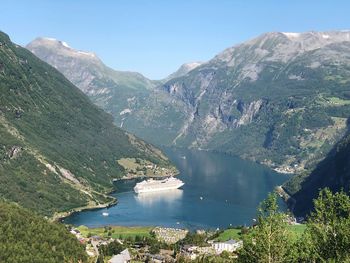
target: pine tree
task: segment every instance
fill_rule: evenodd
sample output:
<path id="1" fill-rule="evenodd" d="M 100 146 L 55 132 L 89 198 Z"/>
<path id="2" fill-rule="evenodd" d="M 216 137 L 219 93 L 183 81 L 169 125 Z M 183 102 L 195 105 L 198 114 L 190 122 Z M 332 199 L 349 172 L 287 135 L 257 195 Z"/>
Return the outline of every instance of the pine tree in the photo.
<path id="1" fill-rule="evenodd" d="M 286 214 L 279 212 L 277 202 L 277 198 L 276 194 L 270 194 L 265 201 L 262 202 L 258 210 L 258 216 L 257 225 L 247 234 L 243 236 L 243 247 L 239 252 L 238 262 L 250 263 L 250 262 L 254 263 L 258 262 L 265 263 L 278 263 L 293 262 L 291 258 L 293 247 L 288 229 L 287 230 Z"/>
<path id="2" fill-rule="evenodd" d="M 315 210 L 311 215 L 308 222 L 306 231 L 304 235 L 303 242 L 308 244 L 309 255 L 309 259 L 313 258 L 314 261 L 329 262 L 350 262 L 350 197 L 342 191 L 334 194 L 328 189 L 324 189 L 319 193 L 319 197 L 314 202 Z"/>

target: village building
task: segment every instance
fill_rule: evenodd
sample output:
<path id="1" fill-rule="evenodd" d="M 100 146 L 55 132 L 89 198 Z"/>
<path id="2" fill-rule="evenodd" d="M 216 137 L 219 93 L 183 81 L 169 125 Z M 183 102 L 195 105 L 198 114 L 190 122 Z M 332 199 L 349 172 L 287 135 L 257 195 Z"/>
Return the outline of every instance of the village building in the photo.
<path id="1" fill-rule="evenodd" d="M 230 240 L 223 242 L 214 242 L 212 245 L 212 247 L 218 255 L 224 251 L 232 252 L 235 251 L 242 246 L 242 241 L 238 241 L 231 239 Z"/>

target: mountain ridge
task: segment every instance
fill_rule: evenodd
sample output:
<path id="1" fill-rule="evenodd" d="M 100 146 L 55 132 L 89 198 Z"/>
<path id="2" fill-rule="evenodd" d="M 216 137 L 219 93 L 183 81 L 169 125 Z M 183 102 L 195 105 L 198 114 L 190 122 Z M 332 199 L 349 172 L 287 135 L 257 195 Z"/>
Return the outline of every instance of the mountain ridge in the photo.
<path id="1" fill-rule="evenodd" d="M 108 110 L 112 106 L 107 102 L 101 106 L 113 114 L 115 122 L 130 132 L 154 144 L 194 148 L 224 152 L 264 164 L 279 172 L 302 174 L 309 174 L 346 133 L 348 128 L 347 120 L 350 115 L 350 37 L 350 31 L 340 31 L 310 32 L 300 33 L 270 32 L 228 48 L 185 74 L 157 84 L 141 97 L 126 96 L 124 99 L 128 104 L 114 111 Z M 292 184 L 294 190 L 289 189 L 292 194 L 299 190 L 301 182 L 296 180 Z"/>
<path id="2" fill-rule="evenodd" d="M 187 105 L 193 108 L 195 100 L 204 96 L 207 91 L 207 87 L 214 80 L 218 82 L 222 82 L 226 79 L 231 82 L 227 87 L 228 81 L 222 88 L 227 93 L 216 95 L 220 97 L 228 96 L 228 92 L 232 92 L 237 91 L 238 95 L 242 94 L 243 90 L 246 86 L 253 86 L 258 79 L 259 75 L 267 64 L 283 63 L 289 66 L 287 62 L 290 59 L 295 60 L 297 52 L 301 57 L 310 52 L 318 52 L 320 44 L 325 50 L 328 45 L 343 44 L 344 39 L 347 44 L 349 41 L 349 31 L 345 32 L 327 32 L 327 36 L 335 36 L 335 44 L 330 38 L 324 37 L 326 33 L 306 33 L 297 35 L 302 40 L 292 40 L 282 33 L 276 32 L 264 34 L 258 37 L 243 43 L 227 49 L 216 56 L 212 59 L 192 71 L 190 75 L 197 75 L 199 79 L 197 80 L 198 84 L 192 82 L 195 81 L 188 76 L 188 87 L 192 89 L 182 90 L 184 79 L 182 78 L 171 80 L 163 85 L 163 90 L 174 97 L 187 100 Z M 242 107 L 241 118 L 234 124 L 239 126 L 252 119 L 256 113 L 255 107 L 259 108 L 263 103 L 263 97 L 257 97 L 252 94 L 247 97 L 249 103 L 246 107 L 246 116 Z M 217 120 L 219 115 L 226 112 L 223 106 L 218 106 L 208 117 L 207 121 Z M 299 82 L 303 81 L 303 76 L 299 73 L 286 76 L 289 82 Z M 309 68 L 313 69 L 328 61 L 314 61 L 308 65 L 304 65 L 305 69 Z M 223 74 L 219 77 L 216 77 L 221 66 L 225 72 L 233 71 L 232 79 L 228 76 Z M 302 53 L 299 49 L 299 45 L 305 40 L 312 47 L 306 46 Z M 281 72 L 270 78 L 270 82 L 277 82 Z M 327 60 L 338 59 L 329 52 L 328 52 Z M 192 88 L 199 87 L 202 85 L 205 87 L 198 90 Z M 229 119 L 235 116 L 231 115 L 223 117 Z M 283 70 L 285 66 L 275 65 Z M 258 96 L 267 96 L 267 90 L 265 93 Z M 197 110 L 194 106 L 193 113 L 197 113 Z M 280 46 L 279 47 L 276 54 L 276 46 Z M 235 102 L 235 97 L 230 100 Z M 237 104 L 237 108 L 243 106 Z M 186 123 L 183 127 L 188 127 Z M 321 39 L 321 43 L 317 42 Z M 296 41 L 298 45 L 294 45 Z M 214 125 L 219 125 L 219 122 Z M 289 47 L 292 45 L 293 49 Z M 252 100 L 256 97 L 255 101 Z"/>

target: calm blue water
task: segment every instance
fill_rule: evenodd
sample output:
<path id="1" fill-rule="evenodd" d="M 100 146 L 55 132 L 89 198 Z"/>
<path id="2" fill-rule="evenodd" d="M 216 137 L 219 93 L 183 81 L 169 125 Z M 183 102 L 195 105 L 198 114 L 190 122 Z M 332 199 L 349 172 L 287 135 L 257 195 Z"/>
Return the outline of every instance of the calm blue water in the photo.
<path id="1" fill-rule="evenodd" d="M 180 172 L 179 178 L 185 182 L 183 188 L 163 193 L 156 193 L 136 195 L 131 189 L 137 181 L 121 182 L 117 184 L 119 191 L 115 195 L 119 202 L 116 206 L 106 209 L 82 212 L 67 218 L 64 222 L 76 225 L 85 225 L 91 227 L 110 225 L 122 225 L 133 226 L 137 225 L 183 227 L 192 229 L 226 227 L 230 225 L 250 225 L 256 216 L 256 209 L 258 205 L 276 185 L 280 185 L 287 180 L 288 176 L 279 174 L 265 167 L 249 161 L 242 160 L 238 158 L 218 153 L 210 153 L 202 151 L 181 149 L 164 149 L 171 160 L 178 168 Z M 109 217 L 103 217 L 101 213 L 108 210 Z"/>

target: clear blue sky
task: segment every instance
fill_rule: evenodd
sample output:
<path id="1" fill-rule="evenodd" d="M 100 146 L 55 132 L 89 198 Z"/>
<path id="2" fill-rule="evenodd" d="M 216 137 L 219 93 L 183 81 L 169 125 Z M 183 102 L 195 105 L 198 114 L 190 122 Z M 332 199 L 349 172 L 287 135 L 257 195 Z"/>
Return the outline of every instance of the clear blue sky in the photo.
<path id="1" fill-rule="evenodd" d="M 107 65 L 115 69 L 137 71 L 152 79 L 162 78 L 174 71 L 183 63 L 194 61 L 204 61 L 209 59 L 219 52 L 228 47 L 268 31 L 299 32 L 314 30 L 323 31 L 337 29 L 350 29 L 350 1 L 323 0 L 240 0 L 113 0 L 1 0 L 0 7 L 0 29 L 9 35 L 14 42 L 24 45 L 39 36 L 53 37 L 65 41 L 74 48 L 95 52 Z"/>

